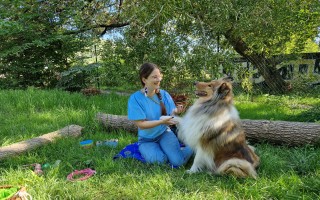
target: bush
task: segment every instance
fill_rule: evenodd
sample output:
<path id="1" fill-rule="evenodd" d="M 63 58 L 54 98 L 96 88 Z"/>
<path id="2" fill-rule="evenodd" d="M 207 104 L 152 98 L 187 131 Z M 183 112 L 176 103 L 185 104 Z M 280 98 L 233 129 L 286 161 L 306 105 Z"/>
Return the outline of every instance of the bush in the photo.
<path id="1" fill-rule="evenodd" d="M 69 70 L 61 73 L 60 76 L 59 81 L 57 85 L 57 88 L 64 90 L 74 92 L 78 92 L 82 90 L 80 89 L 86 88 L 90 86 L 97 85 L 99 86 L 97 75 L 97 69 L 98 69 L 100 65 L 98 64 L 90 64 L 86 66 L 78 66 L 70 68 Z"/>
<path id="2" fill-rule="evenodd" d="M 292 91 L 295 92 L 304 93 L 308 93 L 312 90 L 317 89 L 317 87 L 315 84 L 311 84 L 314 83 L 320 80 L 320 76 L 319 75 L 311 74 L 300 74 L 296 76 L 290 81 L 292 87 Z"/>

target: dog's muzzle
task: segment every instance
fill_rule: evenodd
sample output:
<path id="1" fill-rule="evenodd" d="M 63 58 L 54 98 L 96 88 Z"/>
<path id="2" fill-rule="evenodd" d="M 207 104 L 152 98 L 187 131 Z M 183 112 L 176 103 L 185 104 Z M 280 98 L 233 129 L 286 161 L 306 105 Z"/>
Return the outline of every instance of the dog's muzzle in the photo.
<path id="1" fill-rule="evenodd" d="M 203 91 L 195 91 L 195 94 L 200 97 L 204 97 L 207 96 L 207 92 Z"/>

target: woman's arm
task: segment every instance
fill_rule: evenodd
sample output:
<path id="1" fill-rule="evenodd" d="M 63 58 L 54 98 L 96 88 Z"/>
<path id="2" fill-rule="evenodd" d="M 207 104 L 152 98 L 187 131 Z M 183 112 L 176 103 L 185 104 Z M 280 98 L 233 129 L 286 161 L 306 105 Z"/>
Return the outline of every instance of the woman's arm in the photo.
<path id="1" fill-rule="evenodd" d="M 162 124 L 170 125 L 174 125 L 176 123 L 170 119 L 173 119 L 173 117 L 170 118 L 162 119 L 149 121 L 145 120 L 137 120 L 133 121 L 137 127 L 139 127 L 141 129 L 147 129 L 152 128 L 156 126 L 158 126 Z"/>

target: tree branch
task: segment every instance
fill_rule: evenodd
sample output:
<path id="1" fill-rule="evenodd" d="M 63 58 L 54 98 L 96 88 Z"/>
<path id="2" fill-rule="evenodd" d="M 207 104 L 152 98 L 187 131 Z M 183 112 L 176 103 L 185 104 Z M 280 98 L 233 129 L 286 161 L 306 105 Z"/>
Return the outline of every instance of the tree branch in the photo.
<path id="1" fill-rule="evenodd" d="M 117 28 L 124 27 L 130 25 L 130 23 L 128 22 L 125 22 L 121 23 L 114 23 L 106 25 L 107 24 L 100 24 L 93 26 L 88 27 L 77 30 L 74 30 L 66 32 L 65 34 L 68 35 L 76 34 L 85 32 L 86 31 L 98 28 L 104 28 L 104 29 L 101 33 L 100 35 L 102 36 L 109 30 L 111 30 Z"/>
<path id="2" fill-rule="evenodd" d="M 113 29 L 122 27 L 126 26 L 130 24 L 129 22 L 126 22 L 117 24 L 104 25 L 100 25 L 98 26 L 105 29 L 101 32 L 100 36 L 103 36 L 108 30 L 112 30 Z"/>

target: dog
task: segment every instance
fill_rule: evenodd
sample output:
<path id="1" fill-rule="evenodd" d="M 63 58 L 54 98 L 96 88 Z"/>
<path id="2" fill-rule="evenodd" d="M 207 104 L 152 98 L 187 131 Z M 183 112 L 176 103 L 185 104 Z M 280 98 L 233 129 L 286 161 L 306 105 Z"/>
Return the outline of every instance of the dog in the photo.
<path id="1" fill-rule="evenodd" d="M 253 147 L 247 144 L 246 137 L 238 112 L 233 103 L 232 79 L 229 77 L 207 82 L 199 82 L 195 83 L 196 90 L 195 94 L 199 97 L 191 107 L 186 112 L 184 116 L 178 119 L 179 123 L 177 124 L 178 130 L 178 136 L 180 140 L 194 149 L 195 153 L 193 164 L 188 172 L 193 173 L 206 170 L 219 175 L 228 174 L 238 177 L 248 177 L 257 178 L 257 174 L 256 169 L 260 162 L 260 158 L 256 154 Z"/>

